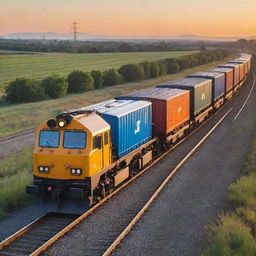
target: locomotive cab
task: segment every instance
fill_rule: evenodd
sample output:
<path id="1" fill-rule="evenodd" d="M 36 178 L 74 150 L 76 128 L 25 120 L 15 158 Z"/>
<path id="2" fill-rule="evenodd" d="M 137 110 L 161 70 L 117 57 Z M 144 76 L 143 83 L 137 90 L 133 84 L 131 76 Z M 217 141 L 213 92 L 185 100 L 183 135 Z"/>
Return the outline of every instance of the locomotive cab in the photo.
<path id="1" fill-rule="evenodd" d="M 83 198 L 90 189 L 90 177 L 112 163 L 112 159 L 110 133 L 110 126 L 98 114 L 92 113 L 90 114 L 83 114 L 62 119 L 57 117 L 57 120 L 51 119 L 39 126 L 36 132 L 36 144 L 33 152 L 34 162 L 33 171 L 34 177 L 34 181 L 32 185 L 27 186 L 27 193 L 31 194 L 47 196 L 52 194 L 54 197 L 67 196 L 79 198 Z"/>

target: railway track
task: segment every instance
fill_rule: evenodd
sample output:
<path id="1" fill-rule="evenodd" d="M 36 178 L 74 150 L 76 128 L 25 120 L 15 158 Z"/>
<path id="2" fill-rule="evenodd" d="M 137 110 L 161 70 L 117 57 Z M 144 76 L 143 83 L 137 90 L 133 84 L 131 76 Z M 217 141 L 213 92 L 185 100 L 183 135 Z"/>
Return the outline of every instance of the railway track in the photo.
<path id="1" fill-rule="evenodd" d="M 29 129 L 23 130 L 23 131 L 12 134 L 11 135 L 3 136 L 0 137 L 0 143 L 8 141 L 13 139 L 19 137 L 30 134 L 34 133 L 36 130 L 35 128 L 31 128 Z"/>
<path id="2" fill-rule="evenodd" d="M 7 239 L 0 243 L 0 256 L 18 256 L 31 255 L 47 241 L 51 238 L 57 234 L 76 219 L 80 216 L 79 215 L 75 215 L 55 213 L 48 213 L 25 227 Z"/>
<path id="3" fill-rule="evenodd" d="M 181 144 L 195 133 L 218 113 L 223 109 L 224 105 L 204 123 L 195 130 L 188 136 L 184 138 L 173 147 L 162 155 L 156 160 L 142 171 L 122 185 L 111 194 L 80 216 L 63 214 L 50 213 L 38 219 L 22 229 L 2 242 L 0 244 L 0 256 L 10 256 L 29 255 L 33 256 L 38 255 L 44 251 L 59 238 L 71 230 L 75 226 L 85 219 L 99 207 L 124 188 L 148 170 Z M 214 130 L 232 110 L 231 108 L 219 121 L 196 146 L 178 165 L 170 174 L 145 205 L 141 209 L 137 215 L 132 220 L 123 230 L 120 234 L 109 240 L 107 244 L 108 249 L 104 253 L 103 255 L 110 255 L 131 229 L 141 217 L 146 210 L 158 195 L 163 188 L 170 180 L 177 171 L 196 150 L 210 135 Z M 23 131 L 29 133 L 35 131 L 31 129 L 29 130 Z M 129 216 L 135 216 L 132 212 Z M 56 220 L 56 226 L 54 223 L 54 217 Z M 21 136 L 20 133 L 16 135 L 21 137 L 24 133 Z M 253 77 L 250 75 L 249 80 Z M 11 136 L 5 136 L 10 138 Z M 52 225 L 48 224 L 52 222 Z"/>
<path id="4" fill-rule="evenodd" d="M 151 164 L 142 171 L 122 185 L 111 194 L 105 198 L 82 215 L 74 215 L 51 213 L 45 215 L 31 223 L 6 239 L 0 243 L 0 256 L 23 256 L 27 255 L 34 256 L 38 255 L 46 250 L 50 246 L 55 243 L 58 239 L 70 231 L 74 227 L 84 220 L 98 208 L 107 201 L 152 167 L 162 159 L 168 154 L 176 148 L 183 142 L 190 137 L 200 129 L 203 125 L 208 122 L 205 122 L 188 136 L 180 141 L 172 148 L 166 152 Z M 63 223 L 63 225 L 57 225 L 52 230 L 51 224 L 55 217 L 56 221 L 57 219 L 56 224 Z M 210 117 L 207 121 L 213 118 L 219 111 Z M 67 221 L 62 222 L 61 219 L 63 218 L 67 220 Z M 42 227 L 43 233 L 39 232 Z M 47 227 L 49 227 L 49 232 L 47 232 Z M 109 250 L 113 251 L 112 249 Z"/>

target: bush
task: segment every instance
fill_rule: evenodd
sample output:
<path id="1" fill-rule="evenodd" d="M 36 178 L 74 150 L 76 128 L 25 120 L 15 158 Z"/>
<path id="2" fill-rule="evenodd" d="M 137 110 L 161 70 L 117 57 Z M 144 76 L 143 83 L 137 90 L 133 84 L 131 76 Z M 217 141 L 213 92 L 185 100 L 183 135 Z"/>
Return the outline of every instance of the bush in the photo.
<path id="1" fill-rule="evenodd" d="M 248 174 L 254 172 L 256 172 L 256 138 L 254 138 L 251 148 L 250 152 L 247 157 L 244 167 L 243 172 L 244 170 L 244 173 Z"/>
<path id="2" fill-rule="evenodd" d="M 252 208 L 256 206 L 256 185 L 255 187 L 256 181 L 256 173 L 251 173 L 250 175 L 240 178 L 238 182 L 234 184 L 231 185 L 229 189 L 229 199 L 235 203 L 240 205 L 243 206 Z"/>
<path id="3" fill-rule="evenodd" d="M 143 70 L 144 74 L 144 79 L 150 78 L 151 77 L 150 72 L 150 66 L 151 66 L 150 62 L 146 61 L 147 62 L 143 62 L 139 64 Z"/>
<path id="4" fill-rule="evenodd" d="M 74 93 L 88 91 L 93 89 L 94 88 L 93 83 L 93 79 L 91 75 L 89 73 L 81 71 L 75 71 L 77 70 L 73 71 L 69 74 L 67 79 L 68 83 L 68 92 L 70 93 Z"/>
<path id="5" fill-rule="evenodd" d="M 256 210 L 252 208 L 241 207 L 237 209 L 236 210 L 236 215 L 242 219 L 246 224 L 247 225 L 251 228 L 252 232 L 252 233 L 256 239 Z"/>
<path id="6" fill-rule="evenodd" d="M 157 62 L 151 62 L 150 65 L 150 77 L 152 78 L 159 77 L 160 75 L 160 68 Z"/>
<path id="7" fill-rule="evenodd" d="M 44 89 L 39 83 L 31 79 L 23 78 L 17 78 L 17 79 L 13 81 L 7 86 L 5 90 L 6 94 L 6 100 L 10 102 L 17 103 L 22 103 L 33 102 L 41 100 L 45 98 L 45 94 Z"/>
<path id="8" fill-rule="evenodd" d="M 256 256 L 256 242 L 251 233 L 249 228 L 245 225 L 243 223 L 240 219 L 234 216 L 230 216 L 221 216 L 220 222 L 218 224 L 210 226 L 209 230 L 210 232 L 210 240 L 212 244 L 203 254 L 205 256 L 238 256 L 242 255 L 251 256 Z"/>
<path id="9" fill-rule="evenodd" d="M 94 85 L 95 89 L 98 89 L 103 87 L 103 84 L 104 80 L 103 75 L 101 71 L 91 71 L 91 75 L 94 81 Z"/>
<path id="10" fill-rule="evenodd" d="M 67 83 L 64 78 L 61 77 L 56 75 L 55 75 L 45 78 L 42 82 L 42 86 L 44 87 L 46 94 L 50 96 L 52 98 L 59 98 L 65 96 L 67 92 Z"/>
<path id="11" fill-rule="evenodd" d="M 122 82 L 122 76 L 117 72 L 118 71 L 114 69 L 110 69 L 108 70 L 103 73 L 104 81 L 104 86 L 112 86 L 118 84 Z"/>
<path id="12" fill-rule="evenodd" d="M 176 60 L 177 59 L 168 58 L 170 59 L 165 59 L 166 64 L 167 68 L 167 73 L 170 74 L 175 74 L 179 72 L 180 71 L 179 66 Z"/>
<path id="13" fill-rule="evenodd" d="M 163 76 L 167 74 L 167 66 L 165 61 L 161 60 L 159 62 L 158 60 L 159 72 L 159 76 Z"/>
<path id="14" fill-rule="evenodd" d="M 141 66 L 137 64 L 127 64 L 122 66 L 121 66 L 118 72 L 124 77 L 125 81 L 131 82 L 134 81 L 139 81 L 143 79 L 144 77 L 144 72 Z"/>

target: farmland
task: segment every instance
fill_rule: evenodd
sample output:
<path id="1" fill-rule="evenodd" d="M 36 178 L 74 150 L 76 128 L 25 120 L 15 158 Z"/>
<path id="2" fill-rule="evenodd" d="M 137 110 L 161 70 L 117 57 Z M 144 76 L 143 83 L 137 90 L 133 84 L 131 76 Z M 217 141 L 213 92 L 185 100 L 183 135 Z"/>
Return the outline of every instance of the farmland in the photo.
<path id="1" fill-rule="evenodd" d="M 18 77 L 25 77 L 37 79 L 41 79 L 49 75 L 53 74 L 66 75 L 73 70 L 76 69 L 84 71 L 101 70 L 105 70 L 111 68 L 117 68 L 124 64 L 133 63 L 137 63 L 145 61 L 150 61 L 168 58 L 177 58 L 184 55 L 192 54 L 192 51 L 180 51 L 176 52 L 147 52 L 119 53 L 75 54 L 60 54 L 56 53 L 52 54 L 20 54 L 0 55 L 0 92 L 3 91 L 4 85 Z"/>
<path id="2" fill-rule="evenodd" d="M 12 104 L 0 104 L 0 120 L 1 118 L 0 136 L 10 134 L 29 128 L 36 126 L 47 119 L 65 110 L 77 108 L 113 98 L 117 96 L 142 89 L 153 87 L 159 84 L 163 83 L 183 77 L 189 74 L 204 70 L 226 61 L 225 59 L 221 61 L 215 62 L 201 66 L 185 70 L 177 74 L 168 75 L 154 79 L 150 79 L 139 82 L 128 83 L 100 89 L 78 94 L 69 95 L 65 97 L 54 100 L 48 100 L 39 102 L 24 104 L 20 104 L 16 105 Z"/>

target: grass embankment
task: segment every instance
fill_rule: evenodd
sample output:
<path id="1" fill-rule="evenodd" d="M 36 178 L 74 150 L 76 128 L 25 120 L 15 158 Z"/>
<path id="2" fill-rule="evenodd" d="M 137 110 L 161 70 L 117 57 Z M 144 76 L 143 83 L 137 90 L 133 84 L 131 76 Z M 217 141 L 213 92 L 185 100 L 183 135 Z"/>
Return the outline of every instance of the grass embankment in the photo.
<path id="1" fill-rule="evenodd" d="M 0 162 L 0 217 L 4 216 L 9 212 L 13 210 L 18 207 L 22 206 L 32 198 L 25 193 L 25 188 L 27 184 L 31 183 L 32 179 L 32 148 L 24 148 L 16 153 L 15 155 L 6 158 Z"/>
<path id="2" fill-rule="evenodd" d="M 9 104 L 0 104 L 0 118 L 1 122 L 0 131 L 0 136 L 14 133 L 26 129 L 36 126 L 51 117 L 53 117 L 57 114 L 65 110 L 78 108 L 113 98 L 120 95 L 147 88 L 154 87 L 159 84 L 163 83 L 183 77 L 189 74 L 204 70 L 217 65 L 218 64 L 223 63 L 228 60 L 224 60 L 196 67 L 191 69 L 187 69 L 180 73 L 176 74 L 163 76 L 156 79 L 150 79 L 139 82 L 128 83 L 96 90 L 74 95 L 69 95 L 65 97 L 53 100 L 48 100 L 39 102 L 24 104 L 13 105 Z"/>
<path id="3" fill-rule="evenodd" d="M 203 254 L 203 256 L 256 256 L 256 137 L 252 143 L 252 148 L 247 158 L 244 168 L 244 175 L 235 183 L 229 187 L 228 198 L 232 203 L 234 210 L 226 214 L 222 215 L 217 223 L 210 226 L 209 229 L 210 246 Z"/>
<path id="4" fill-rule="evenodd" d="M 169 58 L 176 58 L 196 52 L 194 51 L 179 51 L 177 52 L 145 52 L 123 53 L 110 53 L 76 54 L 60 54 L 56 53 L 48 54 L 38 54 L 0 55 L 0 65 L 1 69 L 0 76 L 0 92 L 3 91 L 4 86 L 17 77 L 23 77 L 32 78 L 37 80 L 45 78 L 47 76 L 54 74 L 65 76 L 70 72 L 76 69 L 83 71 L 87 71 L 98 70 L 103 71 L 112 68 L 118 68 L 122 65 L 132 63 L 139 63 L 145 61 L 151 61 Z"/>

